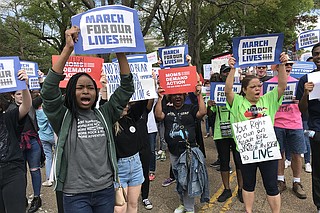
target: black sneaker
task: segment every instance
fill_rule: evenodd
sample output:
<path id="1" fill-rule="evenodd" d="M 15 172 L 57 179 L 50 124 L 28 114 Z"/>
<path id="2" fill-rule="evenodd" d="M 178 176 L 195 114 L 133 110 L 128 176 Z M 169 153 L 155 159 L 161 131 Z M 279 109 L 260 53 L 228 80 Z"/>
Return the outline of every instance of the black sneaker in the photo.
<path id="1" fill-rule="evenodd" d="M 225 202 L 226 200 L 232 196 L 231 189 L 224 189 L 223 193 L 218 197 L 218 202 Z"/>
<path id="2" fill-rule="evenodd" d="M 34 197 L 32 201 L 29 210 L 28 208 L 28 213 L 32 213 L 37 211 L 42 205 L 42 201 L 40 197 L 38 196 L 36 197 Z"/>
<path id="3" fill-rule="evenodd" d="M 220 167 L 220 161 L 218 158 L 214 163 L 210 164 L 210 168 L 211 167 L 215 168 Z"/>
<path id="4" fill-rule="evenodd" d="M 237 197 L 240 202 L 243 203 L 244 203 L 242 193 L 242 189 L 238 189 Z"/>
<path id="5" fill-rule="evenodd" d="M 141 202 L 143 202 L 145 209 L 150 210 L 154 207 L 153 206 L 151 202 L 147 199 L 145 199 Z"/>

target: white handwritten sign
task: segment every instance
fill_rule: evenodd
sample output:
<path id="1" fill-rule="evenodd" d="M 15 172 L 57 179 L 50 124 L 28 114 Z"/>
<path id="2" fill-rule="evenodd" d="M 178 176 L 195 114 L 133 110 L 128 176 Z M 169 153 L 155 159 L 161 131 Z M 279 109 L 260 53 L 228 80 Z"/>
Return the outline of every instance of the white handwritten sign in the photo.
<path id="1" fill-rule="evenodd" d="M 130 70 L 133 76 L 134 86 L 135 93 L 131 97 L 130 101 L 134 101 L 150 99 L 157 98 L 157 94 L 155 88 L 155 84 L 154 80 L 152 76 L 152 64 L 145 62 L 137 62 L 133 63 L 129 63 Z M 103 63 L 103 71 L 105 72 L 107 80 L 107 87 L 108 99 L 120 85 L 120 69 L 118 63 Z"/>
<path id="2" fill-rule="evenodd" d="M 261 162 L 271 160 L 281 159 L 281 155 L 279 147 L 270 116 L 267 116 L 259 118 L 253 119 L 232 124 L 233 130 L 238 148 L 240 153 L 241 159 L 243 164 L 253 163 L 257 162 Z"/>

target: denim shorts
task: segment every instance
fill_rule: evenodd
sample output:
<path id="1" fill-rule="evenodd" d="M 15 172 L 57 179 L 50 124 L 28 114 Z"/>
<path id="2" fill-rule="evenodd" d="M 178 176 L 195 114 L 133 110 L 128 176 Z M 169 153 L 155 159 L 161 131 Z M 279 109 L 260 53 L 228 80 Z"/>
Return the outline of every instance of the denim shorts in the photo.
<path id="1" fill-rule="evenodd" d="M 132 186 L 136 186 L 140 185 L 144 182 L 144 178 L 143 174 L 142 165 L 140 160 L 139 153 L 137 153 L 132 156 L 118 159 L 118 170 L 120 182 L 121 183 L 123 188 L 124 188 Z M 118 187 L 116 183 L 114 187 Z"/>
<path id="2" fill-rule="evenodd" d="M 297 129 L 297 130 L 274 127 L 276 136 L 279 143 L 281 152 L 284 152 L 287 146 L 291 153 L 296 154 L 304 154 L 306 151 L 306 145 L 304 139 L 304 134 L 303 129 Z"/>

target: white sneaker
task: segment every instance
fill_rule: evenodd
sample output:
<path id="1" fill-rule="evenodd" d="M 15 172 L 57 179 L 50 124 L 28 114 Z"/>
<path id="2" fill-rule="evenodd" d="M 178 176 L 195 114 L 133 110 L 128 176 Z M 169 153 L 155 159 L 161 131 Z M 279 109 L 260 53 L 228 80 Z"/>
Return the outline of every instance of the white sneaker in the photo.
<path id="1" fill-rule="evenodd" d="M 312 172 L 312 168 L 310 163 L 306 163 L 308 164 L 305 164 L 305 172 L 310 173 Z"/>
<path id="2" fill-rule="evenodd" d="M 285 160 L 285 168 L 287 168 L 291 166 L 291 161 L 287 160 Z"/>
<path id="3" fill-rule="evenodd" d="M 180 204 L 179 207 L 176 208 L 174 212 L 175 213 L 184 213 L 185 210 L 184 205 Z"/>
<path id="4" fill-rule="evenodd" d="M 41 186 L 47 187 L 51 187 L 53 184 L 51 181 L 47 180 L 41 184 L 43 185 Z"/>

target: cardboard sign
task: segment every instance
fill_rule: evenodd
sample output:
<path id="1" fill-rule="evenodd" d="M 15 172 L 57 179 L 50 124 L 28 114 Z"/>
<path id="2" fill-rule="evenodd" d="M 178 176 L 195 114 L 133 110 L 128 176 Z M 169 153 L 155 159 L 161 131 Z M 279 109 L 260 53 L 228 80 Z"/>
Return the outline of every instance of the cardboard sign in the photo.
<path id="1" fill-rule="evenodd" d="M 225 87 L 225 82 L 211 82 L 210 87 L 210 99 L 215 101 L 216 105 L 221 106 L 225 106 L 226 104 L 226 96 L 224 91 Z M 239 94 L 241 91 L 241 84 L 239 83 L 234 83 L 233 88 L 233 90 L 234 92 Z"/>
<path id="2" fill-rule="evenodd" d="M 279 61 L 282 50 L 284 36 L 283 32 L 278 34 L 259 35 L 255 36 L 241 37 L 233 38 L 233 56 L 235 57 L 236 61 L 235 67 L 252 66 L 261 65 L 265 65 L 280 64 L 280 61 Z"/>
<path id="3" fill-rule="evenodd" d="M 292 72 L 291 70 L 290 76 L 294 77 L 295 78 L 300 78 L 304 75 L 309 73 L 315 69 L 316 67 L 314 63 L 312 62 L 296 61 L 295 62 L 292 67 Z"/>
<path id="4" fill-rule="evenodd" d="M 241 158 L 243 164 L 253 163 L 266 161 L 270 160 L 274 160 L 281 159 L 281 155 L 279 145 L 275 134 L 274 129 L 270 116 L 267 116 L 231 124 L 235 135 L 235 139 Z"/>
<path id="5" fill-rule="evenodd" d="M 294 97 L 296 93 L 296 89 L 297 87 L 298 81 L 294 81 L 292 82 L 287 82 L 287 86 L 284 92 L 282 104 L 289 104 L 293 103 L 293 97 Z M 269 82 L 267 81 L 263 83 L 263 94 L 264 94 L 274 89 L 274 87 L 278 86 L 278 83 L 276 82 Z"/>
<path id="6" fill-rule="evenodd" d="M 0 57 L 0 93 L 3 93 L 26 89 L 26 83 L 17 79 L 17 74 L 21 67 L 19 57 L 15 56 L 11 56 L 13 57 Z"/>
<path id="7" fill-rule="evenodd" d="M 212 64 L 203 64 L 204 78 L 205 79 L 210 79 L 211 75 L 212 73 L 213 75 L 212 68 Z"/>
<path id="8" fill-rule="evenodd" d="M 21 67 L 22 70 L 23 68 L 26 72 L 28 76 L 38 76 L 38 64 L 36 62 L 26 61 L 20 61 Z"/>
<path id="9" fill-rule="evenodd" d="M 149 63 L 154 64 L 158 63 L 158 56 L 156 51 L 148 54 L 147 53 L 147 58 Z"/>
<path id="10" fill-rule="evenodd" d="M 186 61 L 186 57 L 188 53 L 188 45 L 182 45 L 180 46 L 170 46 L 172 47 L 159 48 L 159 58 L 161 59 L 162 63 L 160 64 L 160 68 L 171 67 L 171 68 L 176 67 L 181 67 L 188 66 L 188 62 Z"/>
<path id="11" fill-rule="evenodd" d="M 150 99 L 156 98 L 158 97 L 155 86 L 155 82 L 152 75 L 152 67 L 150 63 L 142 62 L 137 62 L 135 63 L 129 63 L 130 70 L 133 76 L 135 92 L 131 97 L 130 101 L 134 101 Z M 108 99 L 120 85 L 120 68 L 118 63 L 103 63 L 103 71 L 105 72 L 107 80 L 107 87 Z"/>
<path id="12" fill-rule="evenodd" d="M 197 83 L 197 79 L 196 68 L 195 66 L 189 66 L 185 67 L 167 69 L 163 69 L 159 70 L 159 76 L 160 86 L 166 91 L 162 94 L 178 94 L 183 93 L 194 92 L 196 88 L 195 87 Z"/>
<path id="13" fill-rule="evenodd" d="M 65 66 L 63 71 L 66 76 L 64 80 L 60 82 L 59 87 L 64 88 L 66 88 L 67 84 L 69 80 L 73 75 L 77 73 L 84 72 L 90 75 L 95 81 L 99 89 L 100 88 L 101 88 L 100 78 L 101 74 L 102 66 L 104 60 L 101 58 L 85 56 L 70 56 Z M 57 61 L 59 56 L 57 55 L 53 55 L 52 57 L 52 61 L 53 65 Z"/>
<path id="14" fill-rule="evenodd" d="M 316 44 L 320 42 L 320 29 L 317 29 L 313 30 L 307 31 L 300 33 L 296 42 L 296 49 L 298 50 L 304 48 L 310 47 L 315 45 Z"/>
<path id="15" fill-rule="evenodd" d="M 71 18 L 72 24 L 80 27 L 79 39 L 75 46 L 75 54 L 93 54 L 119 52 L 146 52 L 143 38 L 137 13 L 137 11 L 131 8 L 120 5 L 109 5 L 106 6 L 94 8 L 83 13 L 76 15 Z"/>
<path id="16" fill-rule="evenodd" d="M 211 62 L 212 69 L 212 73 L 220 73 L 220 69 L 223 64 L 227 66 L 228 66 L 228 58 L 220 58 L 218 59 L 212 59 Z"/>

